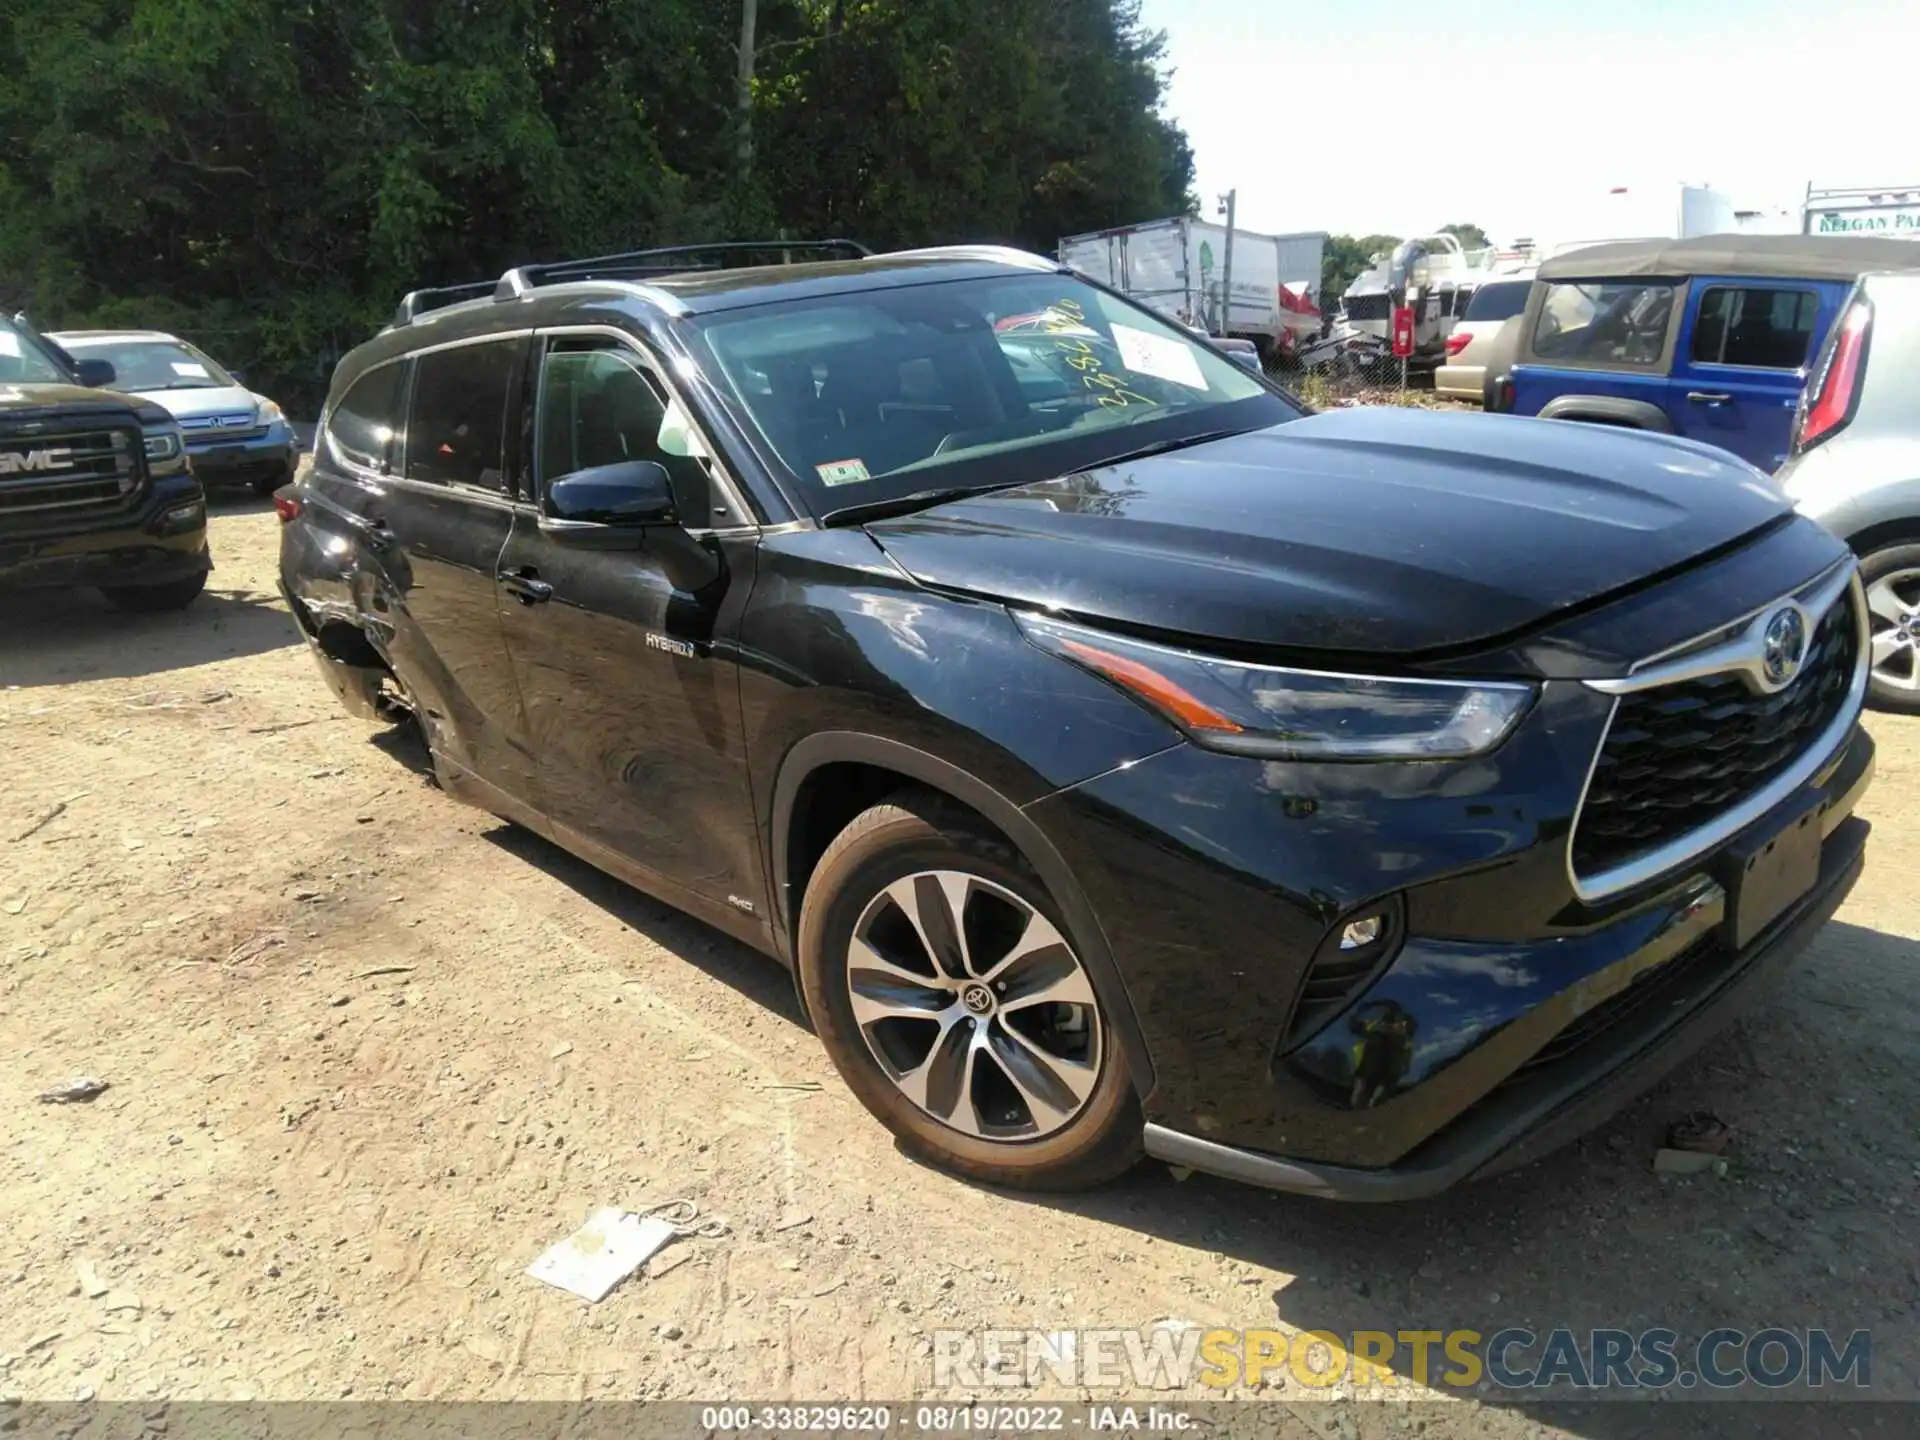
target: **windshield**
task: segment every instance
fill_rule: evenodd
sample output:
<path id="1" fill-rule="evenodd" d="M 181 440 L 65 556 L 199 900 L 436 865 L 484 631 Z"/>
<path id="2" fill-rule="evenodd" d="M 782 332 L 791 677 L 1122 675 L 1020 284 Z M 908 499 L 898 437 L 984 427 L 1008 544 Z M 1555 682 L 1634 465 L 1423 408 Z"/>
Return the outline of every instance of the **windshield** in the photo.
<path id="1" fill-rule="evenodd" d="M 117 376 L 112 388 L 125 392 L 143 392 L 235 386 L 238 382 L 212 359 L 185 342 L 169 339 L 90 338 L 75 336 L 63 340 L 64 347 L 77 358 L 104 360 L 113 365 Z"/>
<path id="2" fill-rule="evenodd" d="M 930 491 L 1013 484 L 1087 468 L 1151 444 L 1261 428 L 1303 413 L 1243 370 L 1144 310 L 1062 274 L 1019 274 L 773 303 L 714 316 L 701 329 L 731 393 L 817 513 Z"/>
<path id="3" fill-rule="evenodd" d="M 61 384 L 72 383 L 71 377 L 64 366 L 43 350 L 36 337 L 22 330 L 6 319 L 0 317 L 0 384 Z"/>

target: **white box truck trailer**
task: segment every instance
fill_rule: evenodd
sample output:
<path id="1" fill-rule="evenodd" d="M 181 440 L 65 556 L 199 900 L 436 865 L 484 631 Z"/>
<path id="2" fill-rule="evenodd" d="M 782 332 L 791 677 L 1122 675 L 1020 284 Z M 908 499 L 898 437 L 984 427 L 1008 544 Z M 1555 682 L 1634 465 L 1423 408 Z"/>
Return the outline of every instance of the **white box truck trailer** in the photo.
<path id="1" fill-rule="evenodd" d="M 1285 354 L 1322 329 L 1318 303 L 1326 232 L 1272 235 L 1237 229 L 1233 232 L 1230 306 L 1222 302 L 1226 271 L 1226 227 L 1190 217 L 1174 217 L 1064 238 L 1058 247 L 1061 262 L 1182 323 L 1197 326 L 1211 334 L 1245 337 Z"/>

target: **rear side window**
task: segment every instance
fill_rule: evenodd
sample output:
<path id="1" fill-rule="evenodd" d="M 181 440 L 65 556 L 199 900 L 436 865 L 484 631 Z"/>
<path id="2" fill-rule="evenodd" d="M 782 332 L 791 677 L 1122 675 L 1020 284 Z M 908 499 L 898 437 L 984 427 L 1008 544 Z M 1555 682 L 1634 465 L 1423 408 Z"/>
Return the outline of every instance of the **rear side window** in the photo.
<path id="1" fill-rule="evenodd" d="M 705 447 L 677 405 L 673 403 L 639 356 L 626 348 L 604 342 L 559 342 L 544 360 L 540 384 L 537 425 L 538 474 L 542 485 L 577 471 L 630 461 L 649 461 L 661 464 L 671 477 L 678 513 L 691 524 L 700 524 L 712 505 L 710 478 L 702 457 Z"/>
<path id="2" fill-rule="evenodd" d="M 1469 321 L 1503 321 L 1518 315 L 1524 310 L 1531 288 L 1531 282 L 1496 282 L 1483 285 L 1474 292 L 1462 318 Z"/>
<path id="3" fill-rule="evenodd" d="M 1533 336 L 1533 351 L 1539 357 L 1571 364 L 1646 367 L 1658 365 L 1664 353 L 1666 332 L 1673 308 L 1674 288 L 1663 282 L 1621 281 L 1574 281 L 1550 283 Z"/>
<path id="4" fill-rule="evenodd" d="M 391 362 L 366 373 L 353 383 L 334 407 L 327 423 L 326 442 L 333 457 L 339 462 L 364 469 L 383 470 L 391 461 L 397 437 L 397 423 L 402 397 L 403 364 Z"/>
<path id="5" fill-rule="evenodd" d="M 1819 301 L 1815 291 L 1798 289 L 1717 286 L 1704 291 L 1693 333 L 1692 358 L 1696 363 L 1792 370 L 1804 364 L 1810 351 Z"/>
<path id="6" fill-rule="evenodd" d="M 506 492 L 507 486 L 502 462 L 508 389 L 522 342 L 516 339 L 459 346 L 418 356 L 409 416 L 406 475 L 412 480 Z"/>

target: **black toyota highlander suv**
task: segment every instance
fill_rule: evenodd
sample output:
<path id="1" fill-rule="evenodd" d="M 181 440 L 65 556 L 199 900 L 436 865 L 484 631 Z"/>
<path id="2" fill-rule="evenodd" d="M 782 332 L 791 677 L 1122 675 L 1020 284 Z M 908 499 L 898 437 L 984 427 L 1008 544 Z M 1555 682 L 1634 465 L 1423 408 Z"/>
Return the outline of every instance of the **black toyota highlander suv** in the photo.
<path id="1" fill-rule="evenodd" d="M 0 591 L 95 586 L 120 608 L 136 611 L 176 610 L 192 602 L 203 590 L 209 570 L 204 495 L 189 469 L 179 427 L 169 413 L 154 403 L 105 389 L 116 380 L 111 364 L 74 359 L 24 323 L 0 317 Z"/>
<path id="2" fill-rule="evenodd" d="M 366 716 L 415 715 L 447 792 L 523 825 L 791 965 L 806 1011 L 850 1088 L 915 1153 L 982 1181 L 1039 1187 L 1091 1184 L 1147 1155 L 1284 1189 L 1365 1200 L 1418 1196 L 1536 1155 L 1604 1116 L 1697 1046 L 1807 943 L 1858 877 L 1868 825 L 1852 816 L 1873 764 L 1858 722 L 1869 661 L 1854 560 L 1759 474 L 1726 453 L 1669 437 L 1517 419 L 1367 408 L 1313 415 L 1194 336 L 1048 260 L 968 247 L 878 256 L 819 241 L 823 261 L 741 245 L 518 268 L 495 284 L 408 296 L 391 326 L 340 363 L 309 479 L 280 495 L 285 594 L 333 691 Z"/>

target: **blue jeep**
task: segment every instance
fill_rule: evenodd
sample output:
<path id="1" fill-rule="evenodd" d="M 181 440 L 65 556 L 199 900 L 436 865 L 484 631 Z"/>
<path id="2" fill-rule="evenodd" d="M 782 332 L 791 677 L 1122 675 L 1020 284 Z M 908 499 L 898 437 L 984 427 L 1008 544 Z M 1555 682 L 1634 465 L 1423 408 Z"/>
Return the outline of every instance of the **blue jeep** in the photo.
<path id="1" fill-rule="evenodd" d="M 1920 243 L 1893 238 L 1723 235 L 1680 240 L 1623 241 L 1582 248 L 1543 262 L 1528 298 L 1514 366 L 1493 388 L 1494 408 L 1519 414 L 1661 431 L 1716 445 L 1769 472 L 1784 462 L 1806 368 L 1861 272 L 1920 267 Z"/>

